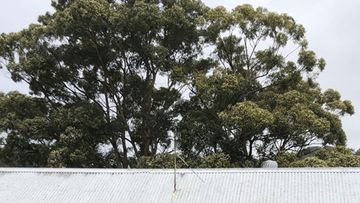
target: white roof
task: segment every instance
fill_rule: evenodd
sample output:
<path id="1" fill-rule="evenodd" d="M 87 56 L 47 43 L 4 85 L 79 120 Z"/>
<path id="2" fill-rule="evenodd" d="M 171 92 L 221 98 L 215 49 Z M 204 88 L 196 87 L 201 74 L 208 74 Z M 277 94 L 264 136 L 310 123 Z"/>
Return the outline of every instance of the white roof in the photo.
<path id="1" fill-rule="evenodd" d="M 213 202 L 244 202 L 248 203 L 257 202 L 261 203 L 270 202 L 278 203 L 285 202 L 360 202 L 360 168 L 334 168 L 312 169 L 308 168 L 298 169 L 197 169 L 193 171 L 189 169 L 177 169 L 177 193 L 173 195 L 173 170 L 163 169 L 52 169 L 18 168 L 0 168 L 0 201 L 5 203 L 10 202 L 94 202 L 122 202 L 139 203 L 144 202 L 165 203 L 176 202 L 180 203 Z"/>

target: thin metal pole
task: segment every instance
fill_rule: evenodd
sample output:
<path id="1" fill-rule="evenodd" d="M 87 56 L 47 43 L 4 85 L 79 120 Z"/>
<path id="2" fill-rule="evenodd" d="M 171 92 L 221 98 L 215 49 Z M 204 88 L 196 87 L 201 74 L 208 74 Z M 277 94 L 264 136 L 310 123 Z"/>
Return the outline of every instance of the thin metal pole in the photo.
<path id="1" fill-rule="evenodd" d="M 177 188 L 176 183 L 176 172 L 177 164 L 176 166 L 177 158 L 177 153 L 176 148 L 177 150 L 176 141 L 176 135 L 174 132 L 174 170 L 173 179 L 174 177 L 173 182 L 173 188 L 172 199 L 172 203 L 176 203 L 176 192 Z"/>
<path id="2" fill-rule="evenodd" d="M 177 160 L 177 153 L 176 138 L 176 133 L 174 133 L 174 182 L 173 187 L 174 185 L 173 191 L 175 195 L 176 189 L 176 174 L 177 162 L 176 164 Z"/>

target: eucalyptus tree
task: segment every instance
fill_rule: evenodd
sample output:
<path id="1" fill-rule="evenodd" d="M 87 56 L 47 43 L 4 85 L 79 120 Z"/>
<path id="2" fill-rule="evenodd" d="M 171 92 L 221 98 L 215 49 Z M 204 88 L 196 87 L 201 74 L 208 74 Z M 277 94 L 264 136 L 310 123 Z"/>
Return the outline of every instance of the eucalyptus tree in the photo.
<path id="1" fill-rule="evenodd" d="M 134 166 L 164 165 L 157 160 L 170 160 L 172 133 L 178 136 L 180 151 L 186 160 L 198 160 L 204 157 L 202 166 L 211 166 L 250 165 L 249 160 L 275 157 L 279 153 L 298 151 L 316 142 L 325 145 L 346 145 L 346 137 L 341 125 L 341 116 L 355 113 L 351 101 L 343 100 L 336 90 L 322 90 L 315 78 L 325 67 L 325 61 L 308 48 L 304 28 L 288 15 L 271 12 L 263 8 L 254 8 L 249 5 L 241 5 L 230 11 L 222 7 L 210 9 L 198 0 L 59 0 L 53 2 L 54 12 L 40 16 L 38 22 L 19 32 L 0 35 L 0 61 L 11 74 L 13 80 L 27 82 L 33 97 L 17 96 L 32 100 L 42 100 L 45 110 L 35 117 L 29 114 L 27 119 L 40 119 L 45 132 L 31 131 L 29 139 L 24 139 L 23 146 L 36 143 L 36 147 L 43 147 L 36 134 L 47 134 L 42 161 L 31 165 L 40 165 L 80 167 L 127 167 L 130 163 Z M 9 146 L 10 138 L 27 137 L 27 133 L 13 134 L 24 128 L 3 125 L 9 136 L 3 140 L 5 147 L 1 148 L 1 154 L 15 155 L 6 147 L 16 147 L 16 143 Z M 17 109 L 10 108 L 2 115 L 6 119 Z M 150 160 L 150 163 L 132 163 L 144 160 Z M 157 159 L 155 155 L 163 152 L 164 156 Z M 20 153 L 19 157 L 23 160 L 26 155 Z M 26 108 L 15 102 L 19 109 Z M 17 124 L 26 123 L 21 118 Z"/>
<path id="2" fill-rule="evenodd" d="M 353 114 L 354 110 L 350 101 L 343 101 L 337 91 L 333 90 L 322 91 L 315 80 L 317 75 L 325 68 L 325 60 L 317 57 L 315 53 L 308 49 L 303 26 L 296 23 L 294 19 L 286 14 L 280 14 L 261 8 L 256 9 L 249 5 L 241 5 L 229 12 L 221 6 L 210 10 L 205 14 L 206 42 L 214 47 L 211 51 L 215 64 L 205 71 L 195 70 L 184 79 L 190 89 L 190 99 L 179 107 L 183 117 L 178 126 L 179 139 L 182 150 L 189 156 L 195 156 L 212 153 L 223 152 L 230 155 L 233 162 L 246 163 L 243 161 L 258 158 L 273 158 L 277 153 L 287 151 L 297 151 L 316 142 L 323 144 L 334 144 L 345 145 L 346 137 L 342 129 L 340 117 L 346 114 Z"/>
<path id="3" fill-rule="evenodd" d="M 118 166 L 128 167 L 128 155 L 137 157 L 155 155 L 160 149 L 165 150 L 170 144 L 169 132 L 172 128 L 177 115 L 173 107 L 180 95 L 175 82 L 165 79 L 178 66 L 190 66 L 195 63 L 200 48 L 199 44 L 200 34 L 198 24 L 199 19 L 207 9 L 201 2 L 177 0 L 171 1 L 150 1 L 129 0 L 119 1 L 97 0 L 70 0 L 68 1 L 53 1 L 55 12 L 46 14 L 39 17 L 39 22 L 19 32 L 6 34 L 2 34 L 0 40 L 0 54 L 14 81 L 23 81 L 28 83 L 32 94 L 44 97 L 54 108 L 59 104 L 64 105 L 90 103 L 100 109 L 106 123 L 107 141 L 112 147 L 112 151 Z M 161 85 L 159 81 L 168 81 Z"/>

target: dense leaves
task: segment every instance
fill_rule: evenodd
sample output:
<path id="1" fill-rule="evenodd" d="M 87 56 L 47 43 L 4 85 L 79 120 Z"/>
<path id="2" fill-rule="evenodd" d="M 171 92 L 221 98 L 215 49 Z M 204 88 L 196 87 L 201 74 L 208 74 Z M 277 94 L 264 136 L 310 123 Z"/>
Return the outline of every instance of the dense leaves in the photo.
<path id="1" fill-rule="evenodd" d="M 309 151 L 308 153 L 301 156 L 297 156 L 293 153 L 289 153 L 277 156 L 276 159 L 279 163 L 279 167 L 360 167 L 360 158 L 357 154 L 356 156 L 353 151 L 344 147 L 325 147 L 327 148 L 314 147 L 313 149 L 309 148 L 309 149 L 304 151 Z"/>
<path id="2" fill-rule="evenodd" d="M 15 92 L 9 92 L 9 94 L 0 94 L 0 128 L 2 133 L 6 133 L 1 142 L 3 146 L 0 151 L 1 157 L 3 164 L 10 166 L 28 166 L 37 167 L 42 166 L 73 167 L 103 167 L 102 156 L 99 149 L 100 144 L 105 142 L 106 132 L 104 132 L 105 128 L 105 122 L 95 105 L 83 103 L 78 106 L 62 106 L 58 105 L 56 111 L 47 105 L 44 99 L 26 96 Z"/>
<path id="3" fill-rule="evenodd" d="M 94 167 L 169 167 L 173 165 L 173 136 L 178 140 L 180 167 L 204 167 L 257 166 L 260 160 L 273 159 L 290 152 L 297 153 L 315 143 L 326 145 L 346 145 L 346 137 L 341 125 L 341 116 L 355 113 L 350 101 L 344 101 L 336 90 L 322 90 L 316 82 L 316 77 L 325 67 L 326 61 L 307 48 L 304 27 L 296 23 L 292 17 L 247 5 L 241 5 L 230 11 L 222 7 L 210 9 L 200 1 L 180 0 L 162 1 L 120 0 L 61 0 L 52 2 L 55 12 L 39 16 L 39 22 L 19 32 L 0 35 L 0 61 L 11 74 L 13 80 L 29 83 L 31 97 L 14 92 L 0 95 L 0 125 L 1 133 L 0 163 L 11 166 Z M 284 163 L 291 163 L 284 157 Z"/>
<path id="4" fill-rule="evenodd" d="M 208 21 L 206 25 L 209 44 L 215 45 L 212 53 L 216 63 L 207 72 L 195 70 L 193 75 L 188 78 L 188 86 L 190 90 L 190 98 L 183 106 L 183 117 L 178 126 L 180 137 L 180 146 L 185 154 L 194 155 L 222 152 L 230 155 L 232 162 L 242 162 L 251 161 L 255 158 L 260 159 L 274 159 L 276 154 L 291 151 L 299 151 L 315 142 L 319 142 L 325 145 L 345 145 L 346 137 L 341 127 L 340 115 L 353 114 L 354 110 L 350 101 L 343 101 L 337 91 L 331 90 L 322 91 L 315 81 L 316 76 L 325 68 L 325 59 L 318 58 L 313 51 L 307 49 L 307 44 L 304 34 L 304 28 L 287 15 L 270 12 L 262 8 L 255 9 L 248 5 L 242 5 L 229 12 L 221 7 L 210 10 L 207 14 Z"/>

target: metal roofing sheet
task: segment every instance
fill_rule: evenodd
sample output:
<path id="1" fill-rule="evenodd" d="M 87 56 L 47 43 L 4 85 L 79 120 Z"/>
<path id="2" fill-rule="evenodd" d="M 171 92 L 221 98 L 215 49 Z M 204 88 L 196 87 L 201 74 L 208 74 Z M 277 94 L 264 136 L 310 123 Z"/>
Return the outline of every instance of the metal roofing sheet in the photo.
<path id="1" fill-rule="evenodd" d="M 360 202 L 360 168 L 290 169 L 197 169 L 193 171 L 189 169 L 177 169 L 177 192 L 173 196 L 173 170 L 149 169 L 44 169 L 22 168 L 1 168 L 0 173 L 0 202 L 7 202 L 128 202 L 132 203 L 147 202 L 162 203 L 177 202 L 181 203 L 212 202 L 257 202 L 261 203 L 270 202 Z"/>

